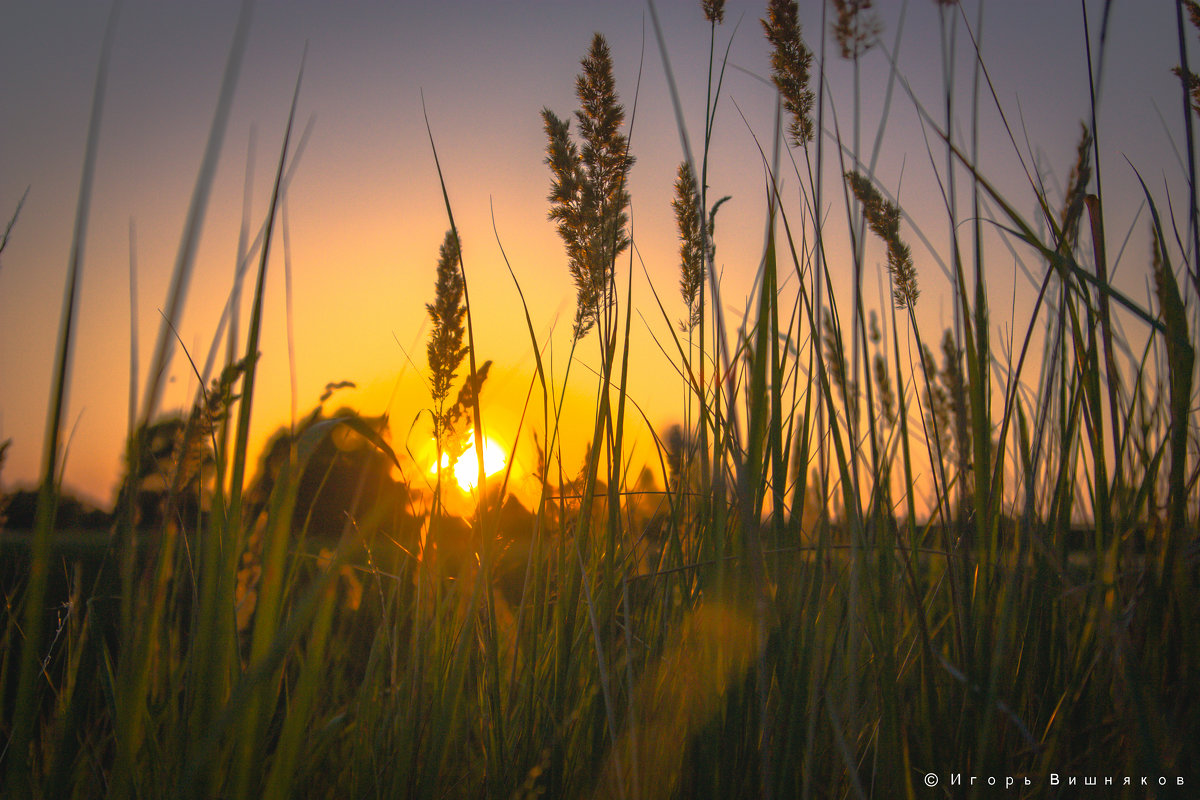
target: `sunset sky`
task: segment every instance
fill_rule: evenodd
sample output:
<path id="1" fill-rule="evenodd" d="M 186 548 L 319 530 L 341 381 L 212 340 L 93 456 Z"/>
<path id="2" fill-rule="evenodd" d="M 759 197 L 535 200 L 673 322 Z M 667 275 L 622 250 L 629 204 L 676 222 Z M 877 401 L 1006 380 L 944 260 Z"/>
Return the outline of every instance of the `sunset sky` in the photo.
<path id="1" fill-rule="evenodd" d="M 496 362 L 483 396 L 488 433 L 511 445 L 535 364 L 517 290 L 505 267 L 496 234 L 525 293 L 536 334 L 559 381 L 566 369 L 576 297 L 561 244 L 546 215 L 549 181 L 540 111 L 544 105 L 564 117 L 577 108 L 573 82 L 593 32 L 603 32 L 612 47 L 618 92 L 632 122 L 633 323 L 630 394 L 657 428 L 682 419 L 685 387 L 655 341 L 674 347 L 649 285 L 652 281 L 674 325 L 687 314 L 679 297 L 676 227 L 670 205 L 681 146 L 664 71 L 645 3 L 634 1 L 321 3 L 268 0 L 257 5 L 179 335 L 198 365 L 204 363 L 233 279 L 249 140 L 255 130 L 252 226 L 263 221 L 301 53 L 309 45 L 297 117 L 313 130 L 285 200 L 292 270 L 296 406 L 301 415 L 314 406 L 328 381 L 356 382 L 329 403 L 390 416 L 395 445 L 427 458 L 426 303 L 432 298 L 437 251 L 448 225 L 422 110 L 422 94 L 463 245 L 479 358 Z M 178 3 L 126 0 L 120 11 L 104 106 L 68 400 L 66 485 L 106 505 L 114 495 L 127 423 L 130 349 L 130 221 L 136 226 L 138 383 L 142 392 L 169 281 L 238 12 L 235 2 Z M 74 1 L 8 4 L 0 33 L 0 216 L 6 224 L 27 186 L 30 193 L 0 260 L 0 439 L 14 440 L 0 478 L 3 490 L 37 481 L 52 366 L 94 82 L 108 5 Z M 1118 285 L 1137 299 L 1147 295 L 1146 221 L 1133 168 L 1185 206 L 1177 140 L 1181 100 L 1170 68 L 1178 62 L 1173 1 L 1115 1 L 1098 112 L 1103 174 L 1111 254 L 1134 232 L 1116 270 Z M 1060 197 L 1088 104 L 1081 3 L 1067 0 L 994 0 L 983 9 L 982 54 L 1024 160 L 1041 168 L 1054 197 Z M 717 218 L 716 249 L 728 318 L 740 320 L 759 263 L 765 227 L 764 171 L 756 140 L 770 152 L 775 103 L 761 25 L 765 2 L 729 2 L 716 38 L 719 53 L 733 37 L 712 147 L 710 197 L 731 196 Z M 906 220 L 901 232 L 912 246 L 922 288 L 920 319 L 933 332 L 948 324 L 947 281 L 937 265 L 947 251 L 946 219 L 914 105 L 897 86 L 876 174 L 934 245 L 934 257 Z M 901 7 L 908 7 L 897 55 L 899 72 L 940 120 L 942 75 L 937 7 L 931 0 L 881 0 L 884 47 L 869 52 L 861 65 L 862 142 L 867 150 L 876 136 Z M 284 241 L 279 227 L 272 245 L 255 416 L 258 439 L 289 419 L 293 400 L 285 310 Z M 660 1 L 658 7 L 693 149 L 701 144 L 709 31 L 698 2 Z M 1025 331 L 1032 291 L 999 238 L 989 246 L 989 293 L 997 332 Z M 985 88 L 981 166 L 1032 220 L 1036 210 L 1016 156 Z M 581 342 L 570 377 L 569 410 L 591 426 L 597 347 L 594 335 Z M 829 47 L 830 90 L 843 138 L 851 135 L 853 72 Z M 170 366 L 164 411 L 190 405 L 197 380 L 179 351 Z M 958 135 L 968 134 L 972 45 L 961 27 L 958 38 Z M 820 3 L 801 2 L 805 38 L 819 47 Z M 836 170 L 827 177 L 826 214 L 845 219 Z M 880 308 L 876 249 L 868 252 L 868 307 Z M 583 421 L 566 430 L 567 458 L 582 454 Z M 797 180 L 787 167 L 783 202 L 799 209 Z M 1095 49 L 1103 3 L 1087 1 Z M 622 294 L 631 265 L 626 257 L 617 270 Z M 944 169 L 944 152 L 929 134 L 938 169 Z M 976 26 L 978 3 L 964 2 L 966 17 Z M 844 244 L 834 243 L 831 258 L 847 258 Z M 542 419 L 537 391 L 529 419 Z"/>

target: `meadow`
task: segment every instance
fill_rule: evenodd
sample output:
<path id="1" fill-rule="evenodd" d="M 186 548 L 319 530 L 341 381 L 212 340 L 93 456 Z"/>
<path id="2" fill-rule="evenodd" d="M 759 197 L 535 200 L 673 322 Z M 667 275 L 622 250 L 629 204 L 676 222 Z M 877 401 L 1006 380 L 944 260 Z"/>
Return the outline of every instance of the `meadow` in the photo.
<path id="1" fill-rule="evenodd" d="M 396 797 L 821 798 L 980 796 L 1191 796 L 1200 777 L 1200 426 L 1194 377 L 1200 279 L 1194 127 L 1200 122 L 1200 79 L 1187 70 L 1187 46 L 1200 36 L 1200 4 L 1178 2 L 1177 136 L 1184 145 L 1187 196 L 1109 197 L 1102 184 L 1094 102 L 1061 190 L 1028 163 L 1021 197 L 1007 195 L 980 166 L 980 108 L 999 115 L 1014 153 L 1023 152 L 981 57 L 972 63 L 973 107 L 916 97 L 896 69 L 871 77 L 922 120 L 951 236 L 941 249 L 948 282 L 913 252 L 914 224 L 878 167 L 879 143 L 862 145 L 855 96 L 826 99 L 826 63 L 858 61 L 888 38 L 868 1 L 827 3 L 827 31 L 801 31 L 793 2 L 769 1 L 758 24 L 780 99 L 775 138 L 762 142 L 766 239 L 750 298 L 723 298 L 715 267 L 725 198 L 709 188 L 710 138 L 726 72 L 724 2 L 697 3 L 712 30 L 707 64 L 670 64 L 652 3 L 648 21 L 665 69 L 705 71 L 708 89 L 703 131 L 685 135 L 675 183 L 679 285 L 655 286 L 652 308 L 632 307 L 635 254 L 628 181 L 637 154 L 605 37 L 597 33 L 579 62 L 577 111 L 543 110 L 548 215 L 576 290 L 570 370 L 552 375 L 529 307 L 514 309 L 511 330 L 528 338 L 534 361 L 520 435 L 537 440 L 536 497 L 518 502 L 509 495 L 510 463 L 486 440 L 488 355 L 472 324 L 471 251 L 462 244 L 444 181 L 445 240 L 428 270 L 427 427 L 438 454 L 428 480 L 396 479 L 408 466 L 384 419 L 337 408 L 338 384 L 257 457 L 248 445 L 263 327 L 263 287 L 300 135 L 294 123 L 300 73 L 267 207 L 248 212 L 233 295 L 251 298 L 244 327 L 224 318 L 210 353 L 186 353 L 200 388 L 191 408 L 160 416 L 161 376 L 176 344 L 171 321 L 187 299 L 193 236 L 213 174 L 246 34 L 239 23 L 146 385 L 130 392 L 124 478 L 105 536 L 72 533 L 56 522 L 82 240 L 88 218 L 108 45 L 101 56 L 45 430 L 45 457 L 31 533 L 0 532 L 6 567 L 0 639 L 0 795 L 16 798 Z M 639 313 L 663 319 L 681 425 L 655 431 L 647 469 L 634 459 L 629 430 L 646 421 L 629 389 L 630 331 Z M 1000 239 L 1030 267 L 1036 288 L 1027 316 L 997 316 L 988 272 L 1010 268 L 985 242 Z M 562 456 L 566 385 L 595 392 L 583 465 Z M 1105 230 L 1106 203 L 1143 205 L 1151 252 L 1127 254 Z M 1139 300 L 1109 281 L 1117 259 L 1137 261 L 1152 290 Z M 937 0 L 937 14 L 969 52 L 974 22 L 954 0 Z M 946 324 L 934 327 L 916 309 L 935 291 L 949 298 Z M 872 301 L 867 276 L 878 273 L 890 291 Z M 1104 37 L 1084 30 L 1100 64 Z M 20 233 L 19 203 L 3 238 Z"/>

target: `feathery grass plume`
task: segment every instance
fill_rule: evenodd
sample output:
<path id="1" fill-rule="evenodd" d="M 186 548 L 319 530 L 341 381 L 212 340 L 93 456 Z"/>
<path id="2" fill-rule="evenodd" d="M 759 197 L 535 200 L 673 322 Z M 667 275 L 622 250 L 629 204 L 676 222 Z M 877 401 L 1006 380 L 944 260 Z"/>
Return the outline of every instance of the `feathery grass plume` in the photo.
<path id="1" fill-rule="evenodd" d="M 1164 298 L 1165 284 L 1164 266 L 1159 237 L 1157 228 L 1152 224 L 1150 228 L 1151 242 L 1151 273 L 1154 284 L 1155 295 L 1161 305 Z"/>
<path id="2" fill-rule="evenodd" d="M 876 14 L 870 11 L 873 5 L 873 0 L 833 0 L 837 17 L 830 27 L 839 46 L 842 58 L 849 60 L 859 58 L 868 51 L 875 42 L 876 37 L 882 32 L 883 26 Z"/>
<path id="3" fill-rule="evenodd" d="M 896 401 L 887 366 L 887 361 L 883 354 L 877 352 L 874 357 L 873 364 L 875 384 L 878 389 L 878 402 L 882 418 L 889 427 L 895 425 L 897 418 Z"/>
<path id="4" fill-rule="evenodd" d="M 194 403 L 186 422 L 176 433 L 173 456 L 174 462 L 167 497 L 168 503 L 197 485 L 202 492 L 207 491 L 205 474 L 217 461 L 212 445 L 214 434 L 229 416 L 231 408 L 239 397 L 234 391 L 234 386 L 244 373 L 247 361 L 242 359 L 225 367 L 219 377 L 212 380 L 209 390 Z"/>
<path id="5" fill-rule="evenodd" d="M 1185 77 L 1183 68 L 1177 65 L 1171 69 L 1175 75 L 1185 82 L 1189 94 L 1192 100 L 1193 109 L 1200 115 L 1200 76 L 1188 70 Z M 1184 6 L 1187 11 L 1191 24 L 1200 31 L 1200 4 L 1195 0 L 1184 0 Z"/>
<path id="6" fill-rule="evenodd" d="M 1200 3 L 1195 0 L 1184 0 L 1184 6 L 1188 12 L 1190 20 L 1194 27 L 1200 29 Z"/>
<path id="7" fill-rule="evenodd" d="M 724 8 L 725 4 L 724 0 L 702 0 L 702 6 L 706 20 L 715 24 L 719 24 L 723 22 L 724 18 Z"/>
<path id="8" fill-rule="evenodd" d="M 611 54 L 603 35 L 596 33 L 587 56 L 581 62 L 583 70 L 576 80 L 576 90 L 582 107 L 575 114 L 583 147 L 577 146 L 569 137 L 569 124 L 544 107 L 542 114 L 548 141 L 546 163 L 552 170 L 549 218 L 554 221 L 567 249 L 570 271 L 577 287 L 577 306 L 574 334 L 577 339 L 585 335 L 614 301 L 611 286 L 616 258 L 629 247 L 626 209 L 630 200 L 625 183 L 634 159 L 628 152 L 628 140 L 620 131 L 625 113 L 616 95 Z"/>
<path id="9" fill-rule="evenodd" d="M 849 407 L 851 398 L 857 395 L 857 386 L 849 379 L 844 350 L 840 335 L 830 313 L 826 311 L 822 320 L 823 331 L 822 338 L 825 350 L 825 359 L 832 382 L 838 387 L 844 404 Z"/>
<path id="10" fill-rule="evenodd" d="M 211 445 L 214 435 L 229 417 L 232 406 L 241 397 L 233 389 L 247 368 L 248 360 L 243 358 L 226 365 L 218 377 L 212 380 L 208 391 L 193 405 L 182 444 L 180 459 L 172 491 L 179 491 L 201 473 L 202 469 L 215 458 Z"/>
<path id="11" fill-rule="evenodd" d="M 217 462 L 217 453 L 213 445 L 215 433 L 229 416 L 232 407 L 240 396 L 233 389 L 245 371 L 247 360 L 241 359 L 226 366 L 205 392 L 200 393 L 186 418 L 179 414 L 172 414 L 138 426 L 138 431 L 126 441 L 125 465 L 115 507 L 133 509 L 131 520 L 134 525 L 166 525 L 177 531 L 179 510 L 184 501 L 198 500 L 206 507 L 213 489 L 212 472 Z"/>
<path id="12" fill-rule="evenodd" d="M 869 320 L 869 340 L 876 347 L 873 361 L 874 381 L 879 393 L 878 402 L 881 417 L 889 427 L 894 425 L 896 421 L 896 398 L 891 382 L 886 359 L 880 349 L 882 338 L 876 312 L 871 310 Z"/>
<path id="13" fill-rule="evenodd" d="M 770 0 L 767 19 L 761 20 L 766 36 L 772 47 L 771 62 L 773 80 L 783 99 L 784 106 L 792 118 L 787 130 L 794 145 L 800 148 L 813 139 L 815 129 L 812 117 L 813 93 L 809 87 L 812 53 L 804 43 L 797 14 L 797 3 L 792 0 Z"/>
<path id="14" fill-rule="evenodd" d="M 942 385 L 942 396 L 945 401 L 945 419 L 952 427 L 954 462 L 959 472 L 959 493 L 962 509 L 965 515 L 968 494 L 965 478 L 971 466 L 972 443 L 966 377 L 962 368 L 963 350 L 957 346 L 953 333 L 950 329 L 945 329 L 942 341 L 943 366 L 939 377 Z"/>
<path id="15" fill-rule="evenodd" d="M 1176 66 L 1172 68 L 1172 72 L 1186 82 L 1188 92 L 1192 100 L 1192 108 L 1200 115 L 1200 76 L 1190 71 L 1186 74 L 1188 75 L 1184 79 L 1182 67 Z"/>
<path id="16" fill-rule="evenodd" d="M 892 276 L 894 298 L 897 309 L 914 308 L 920 292 L 917 285 L 915 269 L 909 247 L 899 238 L 900 208 L 885 200 L 866 177 L 856 172 L 846 172 L 845 176 L 853 192 L 863 206 L 863 212 L 872 231 L 886 244 L 888 256 L 888 269 Z"/>
<path id="17" fill-rule="evenodd" d="M 493 362 L 487 359 L 477 368 L 473 381 L 470 375 L 466 377 L 457 395 L 455 403 L 442 414 L 442 449 L 447 455 L 451 466 L 467 451 L 471 437 L 470 425 L 462 424 L 464 420 L 469 423 L 472 411 L 477 403 L 484 384 L 487 379 Z"/>
<path id="18" fill-rule="evenodd" d="M 463 281 L 459 266 L 460 244 L 453 230 L 449 230 L 439 251 L 434 302 L 426 305 L 432 324 L 432 331 L 427 347 L 427 358 L 431 374 L 431 394 L 435 407 L 434 416 L 435 438 L 441 443 L 450 420 L 444 410 L 444 405 L 457 371 L 467 351 L 463 344 L 465 308 L 463 301 Z"/>
<path id="19" fill-rule="evenodd" d="M 687 162 L 682 162 L 679 166 L 675 184 L 676 196 L 672 203 L 678 227 L 680 240 L 681 276 L 680 283 L 681 293 L 689 311 L 687 329 L 696 326 L 700 320 L 699 293 L 703 285 L 705 272 L 705 257 L 701 233 L 699 201 L 695 179 Z"/>
<path id="20" fill-rule="evenodd" d="M 943 459 L 949 456 L 953 443 L 950 421 L 951 415 L 950 400 L 946 392 L 944 379 L 940 379 L 940 374 L 935 357 L 926 345 L 921 345 L 921 354 L 927 381 L 925 396 L 927 408 L 926 413 L 929 436 L 936 437 L 938 444 L 936 452 L 940 453 Z"/>
<path id="21" fill-rule="evenodd" d="M 1069 175 L 1061 216 L 1062 241 L 1067 251 L 1073 250 L 1078 238 L 1079 224 L 1082 214 L 1087 187 L 1091 177 L 1090 157 L 1092 142 L 1091 132 L 1086 125 L 1081 123 L 1081 135 L 1077 147 L 1077 157 Z"/>

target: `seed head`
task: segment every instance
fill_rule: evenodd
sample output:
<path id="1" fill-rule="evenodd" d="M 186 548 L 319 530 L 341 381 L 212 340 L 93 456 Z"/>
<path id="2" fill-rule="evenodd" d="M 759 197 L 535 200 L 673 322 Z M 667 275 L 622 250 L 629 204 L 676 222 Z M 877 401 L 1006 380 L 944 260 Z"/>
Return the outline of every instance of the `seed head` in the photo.
<path id="1" fill-rule="evenodd" d="M 878 390 L 878 400 L 882 418 L 889 426 L 894 425 L 897 419 L 896 413 L 896 400 L 891 383 L 886 361 L 882 354 L 876 352 L 873 362 L 875 382 Z"/>
<path id="2" fill-rule="evenodd" d="M 792 0 L 770 0 L 767 19 L 761 21 L 767 38 L 772 47 L 771 62 L 773 80 L 783 99 L 784 106 L 792 118 L 788 130 L 792 143 L 799 147 L 812 140 L 814 135 L 814 126 L 811 115 L 814 98 L 809 86 L 812 54 L 803 41 L 797 14 L 797 4 Z"/>
<path id="3" fill-rule="evenodd" d="M 1087 188 L 1091 175 L 1090 155 L 1092 142 L 1090 130 L 1081 123 L 1081 136 L 1077 146 L 1077 157 L 1068 179 L 1068 186 L 1061 215 L 1062 239 L 1068 250 L 1073 249 L 1078 236 L 1078 224 L 1081 217 Z"/>
<path id="4" fill-rule="evenodd" d="M 687 161 L 679 165 L 675 184 L 676 196 L 672 203 L 678 227 L 680 240 L 681 277 L 680 282 L 681 294 L 689 310 L 688 327 L 698 325 L 700 316 L 699 293 L 703 285 L 705 270 L 701 231 L 699 201 L 695 180 Z"/>
<path id="5" fill-rule="evenodd" d="M 552 172 L 549 219 L 554 220 L 566 247 L 570 272 L 577 286 L 577 307 L 574 332 L 576 339 L 586 334 L 613 301 L 611 285 L 616 258 L 629 247 L 630 241 L 626 231 L 628 198 L 626 179 L 634 160 L 628 153 L 628 140 L 620 131 L 625 113 L 616 96 L 610 51 L 602 35 L 596 34 L 587 56 L 581 62 L 583 70 L 575 82 L 581 106 L 576 114 L 582 146 L 576 145 L 569 136 L 569 122 L 561 119 L 548 109 L 541 111 L 548 140 L 546 161 Z"/>
<path id="6" fill-rule="evenodd" d="M 842 59 L 857 59 L 869 50 L 876 38 L 882 31 L 882 24 L 874 13 L 870 12 L 874 0 L 833 0 L 837 16 L 831 27 L 835 38 L 839 45 Z"/>
<path id="7" fill-rule="evenodd" d="M 446 232 L 444 241 L 439 250 L 434 303 L 425 305 L 433 327 L 427 347 L 427 358 L 431 374 L 431 395 L 435 405 L 435 434 L 440 440 L 445 424 L 442 409 L 467 349 L 463 344 L 465 308 L 463 301 L 464 289 L 460 266 L 460 244 L 453 230 Z"/>
<path id="8" fill-rule="evenodd" d="M 852 398 L 857 397 L 857 389 L 853 381 L 849 378 L 841 335 L 830 313 L 826 312 L 823 317 L 822 322 L 823 329 L 822 338 L 825 351 L 825 362 L 829 377 L 840 393 L 844 404 L 849 405 Z"/>
<path id="9" fill-rule="evenodd" d="M 870 228 L 886 245 L 888 256 L 888 269 L 892 276 L 894 297 L 897 309 L 913 308 L 919 295 L 915 271 L 909 247 L 899 238 L 900 208 L 885 200 L 868 178 L 856 172 L 848 172 L 844 175 L 853 192 L 863 206 L 863 211 Z"/>

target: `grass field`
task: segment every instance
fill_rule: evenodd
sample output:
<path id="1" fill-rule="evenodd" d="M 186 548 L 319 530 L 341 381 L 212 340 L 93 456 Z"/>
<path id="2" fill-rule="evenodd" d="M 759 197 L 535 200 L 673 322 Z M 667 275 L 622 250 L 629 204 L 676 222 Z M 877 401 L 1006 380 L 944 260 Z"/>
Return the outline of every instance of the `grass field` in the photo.
<path id="1" fill-rule="evenodd" d="M 524 424 L 540 443 L 539 495 L 529 508 L 505 502 L 507 471 L 470 432 L 485 427 L 487 363 L 472 328 L 471 280 L 448 194 L 445 242 L 430 269 L 429 427 L 439 449 L 474 466 L 477 503 L 462 513 L 462 480 L 446 461 L 429 492 L 391 477 L 400 460 L 381 420 L 318 408 L 259 458 L 247 451 L 266 274 L 295 133 L 289 119 L 258 246 L 243 245 L 252 310 L 242 339 L 214 355 L 217 375 L 201 371 L 195 406 L 172 418 L 152 416 L 161 387 L 152 380 L 131 402 L 129 448 L 110 535 L 67 536 L 54 524 L 79 261 L 72 255 L 47 426 L 44 475 L 32 534 L 0 533 L 5 556 L 29 565 L 6 588 L 0 643 L 0 773 L 6 798 L 402 797 L 825 798 L 972 796 L 1075 797 L 1092 778 L 1099 796 L 1191 796 L 1200 778 L 1200 432 L 1193 367 L 1200 293 L 1198 189 L 1189 157 L 1186 198 L 1145 195 L 1153 249 L 1141 258 L 1154 290 L 1143 303 L 1110 284 L 1104 209 L 1092 124 L 1085 124 L 1065 192 L 1052 194 L 1034 170 L 1022 198 L 1005 197 L 978 167 L 978 130 L 955 131 L 947 99 L 906 99 L 923 117 L 943 191 L 972 205 L 967 218 L 949 210 L 951 286 L 939 287 L 908 245 L 913 232 L 892 188 L 873 178 L 873 154 L 841 138 L 822 98 L 825 59 L 859 60 L 881 37 L 868 2 L 831 4 L 834 46 L 806 44 L 790 2 L 769 2 L 761 23 L 783 109 L 776 158 L 763 157 L 772 214 L 748 316 L 733 320 L 713 274 L 722 199 L 708 192 L 709 135 L 725 68 L 723 2 L 702 3 L 713 34 L 708 74 L 707 128 L 681 160 L 676 187 L 685 324 L 660 344 L 678 370 L 683 426 L 656 434 L 657 482 L 630 468 L 629 429 L 640 412 L 628 392 L 630 324 L 637 312 L 672 318 L 675 286 L 656 287 L 657 307 L 634 310 L 627 301 L 634 268 L 626 180 L 633 163 L 608 47 L 598 34 L 581 61 L 577 113 L 544 112 L 549 212 L 578 291 L 573 344 L 597 354 L 598 372 L 549 376 L 528 307 L 512 315 L 537 357 Z M 997 320 L 989 301 L 985 224 L 1036 265 L 1040 287 L 1028 318 Z M 595 384 L 595 416 L 583 468 L 563 464 L 559 431 L 564 385 Z M 1181 80 L 1177 126 L 1191 156 L 1200 80 Z M 924 295 L 946 290 L 952 313 L 941 331 L 915 313 Z M 875 262 L 884 264 L 891 297 L 872 305 L 861 288 Z M 87 221 L 95 132 L 89 134 L 76 231 Z M 217 143 L 237 71 L 232 57 L 212 128 Z M 1181 38 L 1198 36 L 1200 5 L 1180 4 Z M 836 232 L 853 243 L 844 264 L 823 246 Z M 954 2 L 941 1 L 943 23 L 970 26 Z M 849 294 L 838 295 L 832 273 L 853 275 Z M 198 177 L 198 198 L 215 169 L 207 157 Z M 895 73 L 875 77 L 904 94 Z M 820 178 L 834 162 L 843 182 Z M 986 63 L 969 78 L 986 87 Z"/>

